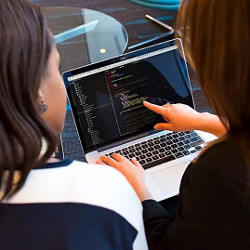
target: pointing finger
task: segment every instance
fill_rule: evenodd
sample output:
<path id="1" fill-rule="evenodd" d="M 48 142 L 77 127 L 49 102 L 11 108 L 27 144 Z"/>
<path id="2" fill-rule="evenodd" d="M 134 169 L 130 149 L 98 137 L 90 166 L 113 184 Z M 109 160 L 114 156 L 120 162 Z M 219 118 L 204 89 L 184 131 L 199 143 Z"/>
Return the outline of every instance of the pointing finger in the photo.
<path id="1" fill-rule="evenodd" d="M 164 107 L 160 106 L 144 101 L 143 103 L 145 107 L 146 107 L 150 110 L 161 115 L 166 115 L 166 113 L 167 109 Z"/>

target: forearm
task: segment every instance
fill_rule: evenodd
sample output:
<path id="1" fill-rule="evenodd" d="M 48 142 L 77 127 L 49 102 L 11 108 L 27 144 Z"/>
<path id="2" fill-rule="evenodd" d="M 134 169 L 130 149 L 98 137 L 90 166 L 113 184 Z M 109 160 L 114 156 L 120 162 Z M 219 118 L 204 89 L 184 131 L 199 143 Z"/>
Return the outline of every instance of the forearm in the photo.
<path id="1" fill-rule="evenodd" d="M 200 113 L 199 121 L 197 123 L 197 128 L 195 129 L 211 133 L 219 137 L 226 133 L 226 129 L 225 127 L 217 115 L 214 115 L 207 112 L 203 112 L 205 113 Z"/>

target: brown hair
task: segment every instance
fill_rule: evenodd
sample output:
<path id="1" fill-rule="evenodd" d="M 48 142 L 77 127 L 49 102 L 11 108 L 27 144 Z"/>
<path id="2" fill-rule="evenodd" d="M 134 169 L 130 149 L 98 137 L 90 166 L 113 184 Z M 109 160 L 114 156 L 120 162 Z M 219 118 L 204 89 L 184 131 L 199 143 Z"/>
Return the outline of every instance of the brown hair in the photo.
<path id="1" fill-rule="evenodd" d="M 37 95 L 39 86 L 42 78 L 46 76 L 48 60 L 53 44 L 51 36 L 44 19 L 38 6 L 25 0 L 0 0 L 0 110 L 1 114 L 0 119 L 0 187 L 4 192 L 3 198 L 9 197 L 19 190 L 23 185 L 31 169 L 44 164 L 52 154 L 56 146 L 56 137 L 55 133 L 43 120 L 40 116 L 40 112 L 37 101 Z M 14 170 L 18 168 L 20 171 L 20 179 L 17 184 L 13 184 Z M 47 142 L 48 146 L 45 153 L 39 158 L 42 145 L 42 138 Z M 8 172 L 7 182 L 4 185 L 3 174 Z"/>
<path id="2" fill-rule="evenodd" d="M 209 102 L 221 119 L 228 130 L 228 135 L 234 135 L 249 161 L 250 155 L 249 149 L 250 137 L 250 107 L 249 103 L 250 93 L 250 0 L 183 0 L 178 14 L 177 23 L 177 35 L 181 37 L 187 59 L 196 72 L 198 79 Z"/>

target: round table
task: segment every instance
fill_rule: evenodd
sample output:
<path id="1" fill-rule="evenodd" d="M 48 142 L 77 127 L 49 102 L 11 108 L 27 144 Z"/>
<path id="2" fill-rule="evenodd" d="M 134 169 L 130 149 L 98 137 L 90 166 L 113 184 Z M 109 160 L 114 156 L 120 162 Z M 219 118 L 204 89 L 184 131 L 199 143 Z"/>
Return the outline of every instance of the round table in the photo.
<path id="1" fill-rule="evenodd" d="M 79 67 L 91 63 L 117 56 L 122 54 L 126 49 L 128 41 L 128 35 L 123 25 L 112 17 L 103 13 L 94 10 L 70 7 L 45 7 L 43 10 L 43 14 L 45 15 L 48 25 L 54 36 L 57 44 L 57 47 L 61 57 L 61 71 L 63 71 Z"/>

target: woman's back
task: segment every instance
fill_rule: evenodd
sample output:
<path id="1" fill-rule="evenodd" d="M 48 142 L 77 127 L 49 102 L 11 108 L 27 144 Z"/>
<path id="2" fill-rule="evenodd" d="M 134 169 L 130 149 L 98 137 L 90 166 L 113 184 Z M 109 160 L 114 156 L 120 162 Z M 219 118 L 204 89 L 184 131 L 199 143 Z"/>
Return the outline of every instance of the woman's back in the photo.
<path id="1" fill-rule="evenodd" d="M 0 233 L 1 237 L 0 246 L 2 250 L 9 249 L 13 250 L 18 249 L 98 249 L 136 249 L 140 250 L 147 249 L 142 219 L 142 207 L 135 193 L 122 175 L 109 167 L 85 164 L 80 162 L 69 160 L 65 160 L 57 163 L 49 163 L 42 167 L 31 171 L 23 188 L 9 200 L 5 201 L 0 204 Z M 19 180 L 17 170 L 15 173 L 15 181 Z"/>

